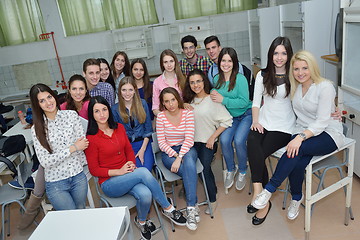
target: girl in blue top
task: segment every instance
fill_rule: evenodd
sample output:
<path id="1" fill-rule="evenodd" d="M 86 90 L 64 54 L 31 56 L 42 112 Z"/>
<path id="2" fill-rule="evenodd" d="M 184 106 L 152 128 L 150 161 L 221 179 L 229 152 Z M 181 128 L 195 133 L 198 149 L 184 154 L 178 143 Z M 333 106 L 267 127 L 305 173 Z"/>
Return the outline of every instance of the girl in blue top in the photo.
<path id="1" fill-rule="evenodd" d="M 149 109 L 145 100 L 140 98 L 136 83 L 132 77 L 125 77 L 120 81 L 118 95 L 119 103 L 116 104 L 111 108 L 114 116 L 115 121 L 124 125 L 126 132 L 135 154 L 137 167 L 146 167 L 150 171 L 152 170 L 154 163 L 153 153 L 151 148 L 150 139 L 153 132 Z"/>
<path id="2" fill-rule="evenodd" d="M 223 48 L 219 55 L 219 75 L 215 76 L 214 81 L 214 88 L 211 93 L 211 99 L 215 102 L 222 103 L 227 109 L 233 117 L 233 124 L 222 133 L 220 137 L 220 142 L 223 154 L 227 167 L 227 172 L 225 182 L 225 187 L 229 188 L 233 185 L 235 176 L 237 170 L 235 165 L 233 143 L 234 144 L 238 161 L 238 166 L 239 174 L 236 183 L 236 189 L 241 190 L 243 189 L 246 183 L 247 157 L 247 150 L 246 143 L 252 120 L 252 116 L 251 109 L 252 103 L 249 99 L 249 93 L 247 80 L 243 75 L 238 73 L 238 67 L 239 69 L 237 54 L 233 48 Z"/>

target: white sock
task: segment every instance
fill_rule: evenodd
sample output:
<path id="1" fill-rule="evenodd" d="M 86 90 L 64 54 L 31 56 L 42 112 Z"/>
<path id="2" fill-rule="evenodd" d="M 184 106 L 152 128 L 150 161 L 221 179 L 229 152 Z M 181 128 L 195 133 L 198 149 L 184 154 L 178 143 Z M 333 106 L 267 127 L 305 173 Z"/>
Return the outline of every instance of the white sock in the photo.
<path id="1" fill-rule="evenodd" d="M 165 209 L 163 210 L 170 213 L 174 210 L 175 210 L 174 206 L 171 206 L 170 209 L 166 210 Z"/>

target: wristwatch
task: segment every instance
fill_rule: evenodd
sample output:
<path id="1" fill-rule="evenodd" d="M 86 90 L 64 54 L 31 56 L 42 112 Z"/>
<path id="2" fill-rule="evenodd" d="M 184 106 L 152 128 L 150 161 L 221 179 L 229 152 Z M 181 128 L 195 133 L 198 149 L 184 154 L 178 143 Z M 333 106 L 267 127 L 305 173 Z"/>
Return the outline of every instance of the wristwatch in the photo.
<path id="1" fill-rule="evenodd" d="M 305 133 L 303 132 L 302 132 L 298 134 L 303 140 L 304 142 L 306 139 L 307 138 Z"/>

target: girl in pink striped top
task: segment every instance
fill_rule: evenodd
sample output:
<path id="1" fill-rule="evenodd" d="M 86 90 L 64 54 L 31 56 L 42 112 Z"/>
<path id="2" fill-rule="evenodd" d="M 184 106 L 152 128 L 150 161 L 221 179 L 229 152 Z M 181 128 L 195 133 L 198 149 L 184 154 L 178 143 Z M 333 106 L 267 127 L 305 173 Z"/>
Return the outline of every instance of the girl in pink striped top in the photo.
<path id="1" fill-rule="evenodd" d="M 158 140 L 160 149 L 163 151 L 162 158 L 165 167 L 182 177 L 186 195 L 187 209 L 187 214 L 188 218 L 187 223 L 187 227 L 191 230 L 196 230 L 197 224 L 200 220 L 196 194 L 197 190 L 197 174 L 196 170 L 197 152 L 193 147 L 194 143 L 194 133 L 195 129 L 194 120 L 194 115 L 192 111 L 184 109 L 184 104 L 177 90 L 171 87 L 167 87 L 160 92 L 160 108 L 161 112 L 157 115 L 156 127 Z"/>

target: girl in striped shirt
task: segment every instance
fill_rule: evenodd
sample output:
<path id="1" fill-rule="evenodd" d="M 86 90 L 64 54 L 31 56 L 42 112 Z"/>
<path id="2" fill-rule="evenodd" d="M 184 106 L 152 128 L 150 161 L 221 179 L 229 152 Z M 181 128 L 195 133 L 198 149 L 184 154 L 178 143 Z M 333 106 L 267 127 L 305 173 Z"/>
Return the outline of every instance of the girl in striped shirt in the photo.
<path id="1" fill-rule="evenodd" d="M 197 190 L 197 176 L 196 167 L 197 155 L 196 151 L 193 147 L 194 143 L 194 133 L 195 129 L 194 122 L 194 115 L 192 111 L 184 109 L 184 104 L 177 90 L 171 87 L 167 87 L 161 91 L 159 98 L 160 102 L 160 112 L 157 116 L 156 126 L 159 145 L 160 149 L 163 151 L 162 158 L 165 167 L 182 177 L 186 195 L 187 209 L 187 214 L 188 218 L 187 223 L 187 227 L 191 230 L 196 230 L 197 224 L 200 220 L 196 194 Z"/>

